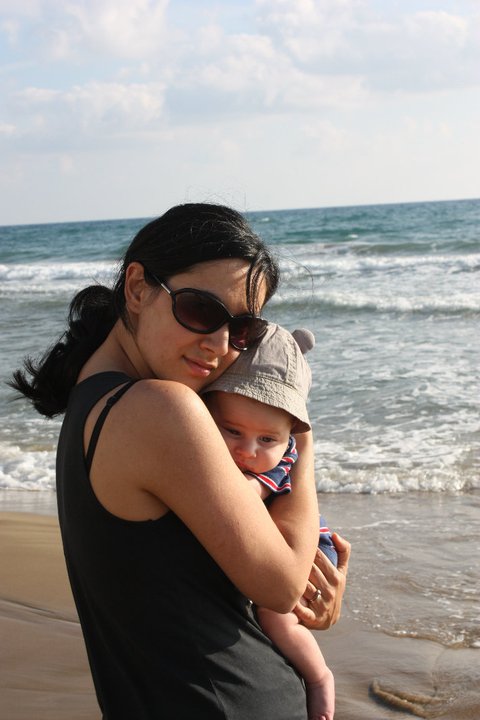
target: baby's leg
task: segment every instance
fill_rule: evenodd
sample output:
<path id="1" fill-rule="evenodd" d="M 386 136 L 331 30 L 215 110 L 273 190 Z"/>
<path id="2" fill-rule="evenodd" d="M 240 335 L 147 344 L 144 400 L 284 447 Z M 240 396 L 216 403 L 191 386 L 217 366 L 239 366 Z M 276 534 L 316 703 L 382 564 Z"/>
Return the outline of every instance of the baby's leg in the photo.
<path id="1" fill-rule="evenodd" d="M 335 699 L 333 674 L 327 666 L 316 640 L 307 628 L 299 624 L 297 616 L 293 613 L 280 614 L 264 608 L 256 608 L 260 624 L 265 633 L 291 662 L 303 678 L 306 683 L 308 716 L 309 720 L 333 720 Z"/>

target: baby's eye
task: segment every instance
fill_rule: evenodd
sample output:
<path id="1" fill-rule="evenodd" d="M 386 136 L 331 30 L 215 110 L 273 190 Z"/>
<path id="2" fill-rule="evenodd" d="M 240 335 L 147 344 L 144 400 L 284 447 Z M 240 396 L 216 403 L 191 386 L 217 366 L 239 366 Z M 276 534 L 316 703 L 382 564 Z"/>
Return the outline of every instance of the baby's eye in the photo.
<path id="1" fill-rule="evenodd" d="M 267 443 L 271 443 L 275 441 L 274 438 L 268 436 L 264 436 L 260 438 L 261 442 Z"/>
<path id="2" fill-rule="evenodd" d="M 226 428 L 224 428 L 227 433 L 233 436 L 239 436 L 240 434 L 241 433 L 237 430 L 238 429 L 225 427 Z"/>

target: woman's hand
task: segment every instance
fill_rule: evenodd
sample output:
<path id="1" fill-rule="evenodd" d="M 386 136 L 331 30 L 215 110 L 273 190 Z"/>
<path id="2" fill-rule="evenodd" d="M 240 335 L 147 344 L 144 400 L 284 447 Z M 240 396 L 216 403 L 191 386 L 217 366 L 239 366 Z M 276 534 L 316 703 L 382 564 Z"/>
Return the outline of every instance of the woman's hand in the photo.
<path id="1" fill-rule="evenodd" d="M 351 548 L 350 543 L 334 532 L 332 538 L 338 554 L 338 564 L 337 568 L 331 563 L 321 550 L 317 550 L 315 558 L 304 595 L 293 610 L 299 619 L 300 623 L 310 629 L 321 630 L 327 629 L 332 625 L 336 623 L 340 616 L 342 600 L 346 584 L 346 579 Z"/>

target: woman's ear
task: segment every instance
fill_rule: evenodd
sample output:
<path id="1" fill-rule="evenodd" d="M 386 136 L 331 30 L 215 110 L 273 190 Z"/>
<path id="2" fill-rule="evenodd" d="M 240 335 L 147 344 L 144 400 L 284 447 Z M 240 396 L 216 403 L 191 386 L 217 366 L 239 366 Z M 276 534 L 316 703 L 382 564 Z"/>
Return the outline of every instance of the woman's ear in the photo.
<path id="1" fill-rule="evenodd" d="M 151 288 L 147 283 L 145 279 L 144 269 L 142 264 L 138 262 L 133 262 L 126 268 L 125 279 L 125 293 L 126 307 L 130 313 L 138 314 L 144 302 L 147 293 L 150 294 Z"/>

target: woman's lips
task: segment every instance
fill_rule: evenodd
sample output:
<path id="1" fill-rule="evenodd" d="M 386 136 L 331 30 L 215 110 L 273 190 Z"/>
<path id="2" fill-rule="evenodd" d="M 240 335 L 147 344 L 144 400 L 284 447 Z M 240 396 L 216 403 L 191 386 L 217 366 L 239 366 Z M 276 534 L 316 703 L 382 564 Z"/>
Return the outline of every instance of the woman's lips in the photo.
<path id="1" fill-rule="evenodd" d="M 204 378 L 209 377 L 212 372 L 216 369 L 216 366 L 199 360 L 191 359 L 193 358 L 183 357 L 190 370 L 195 376 Z"/>

